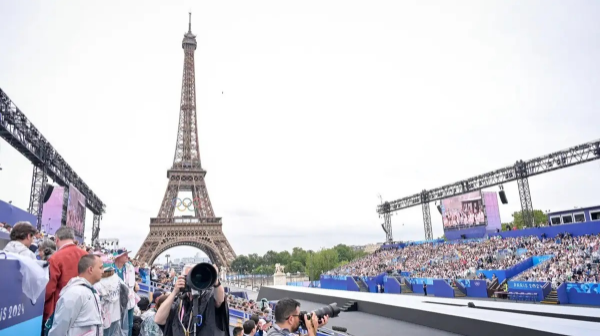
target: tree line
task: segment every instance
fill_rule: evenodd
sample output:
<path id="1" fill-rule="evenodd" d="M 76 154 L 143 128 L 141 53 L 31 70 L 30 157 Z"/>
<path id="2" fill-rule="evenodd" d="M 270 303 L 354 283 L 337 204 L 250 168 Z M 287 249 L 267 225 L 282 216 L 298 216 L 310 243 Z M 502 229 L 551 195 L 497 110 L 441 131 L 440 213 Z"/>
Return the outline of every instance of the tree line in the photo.
<path id="1" fill-rule="evenodd" d="M 524 220 L 523 211 L 517 211 L 512 214 L 513 221 L 506 223 L 502 223 L 502 231 L 504 231 L 509 227 L 512 229 L 515 225 L 519 230 L 530 226 L 530 224 L 526 224 Z M 534 225 L 544 224 L 548 224 L 548 218 L 546 214 L 541 210 L 533 210 Z"/>
<path id="2" fill-rule="evenodd" d="M 262 257 L 257 254 L 240 255 L 232 262 L 231 267 L 232 271 L 241 274 L 265 274 L 272 275 L 275 271 L 275 264 L 280 264 L 285 266 L 285 273 L 305 273 L 312 280 L 318 280 L 323 273 L 366 255 L 365 251 L 356 250 L 344 244 L 340 244 L 332 248 L 322 249 L 319 251 L 305 250 L 299 247 L 293 248 L 292 252 L 286 251 L 277 252 L 272 250 L 267 251 Z"/>

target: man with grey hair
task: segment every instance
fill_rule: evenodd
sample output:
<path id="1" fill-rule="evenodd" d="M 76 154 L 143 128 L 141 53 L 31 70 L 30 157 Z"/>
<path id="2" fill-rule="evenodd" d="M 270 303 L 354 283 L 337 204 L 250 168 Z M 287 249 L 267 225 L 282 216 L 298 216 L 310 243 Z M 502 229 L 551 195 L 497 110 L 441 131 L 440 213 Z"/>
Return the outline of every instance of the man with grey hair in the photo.
<path id="1" fill-rule="evenodd" d="M 81 258 L 89 254 L 76 246 L 75 241 L 74 230 L 66 226 L 61 226 L 55 233 L 55 241 L 57 250 L 48 261 L 50 268 L 50 277 L 46 288 L 43 318 L 44 322 L 44 327 L 48 329 L 52 326 L 52 317 L 61 292 L 71 279 L 78 276 L 78 264 Z"/>

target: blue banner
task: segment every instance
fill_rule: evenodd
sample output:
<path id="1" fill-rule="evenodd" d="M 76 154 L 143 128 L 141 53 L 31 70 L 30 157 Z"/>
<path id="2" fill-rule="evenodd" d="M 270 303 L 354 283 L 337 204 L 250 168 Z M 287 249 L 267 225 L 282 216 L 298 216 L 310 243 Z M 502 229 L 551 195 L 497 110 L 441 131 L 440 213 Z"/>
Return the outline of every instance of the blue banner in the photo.
<path id="1" fill-rule="evenodd" d="M 347 276 L 339 275 L 321 275 L 320 279 L 325 279 L 325 280 L 329 279 L 340 280 L 346 280 Z"/>
<path id="2" fill-rule="evenodd" d="M 509 281 L 508 284 L 508 288 L 511 289 L 538 289 L 542 289 L 546 283 L 544 282 L 535 282 L 515 281 Z"/>
<path id="3" fill-rule="evenodd" d="M 563 292 L 559 291 L 559 298 L 562 293 L 563 295 L 563 301 L 565 294 L 570 304 L 587 305 L 600 306 L 600 284 L 596 283 L 567 283 L 560 286 L 563 287 L 562 291 Z"/>
<path id="4" fill-rule="evenodd" d="M 433 278 L 406 278 L 408 282 L 414 285 L 423 285 L 423 283 L 426 283 L 428 285 L 433 285 Z"/>
<path id="5" fill-rule="evenodd" d="M 566 288 L 567 292 L 585 293 L 588 294 L 600 294 L 600 284 L 596 283 L 566 283 Z"/>
<path id="6" fill-rule="evenodd" d="M 44 304 L 45 292 L 42 292 L 34 305 L 23 293 L 22 288 L 22 279 L 19 262 L 15 260 L 0 260 L 0 274 L 2 274 L 2 279 L 0 287 L 0 336 L 29 335 L 41 335 L 42 316 Z"/>

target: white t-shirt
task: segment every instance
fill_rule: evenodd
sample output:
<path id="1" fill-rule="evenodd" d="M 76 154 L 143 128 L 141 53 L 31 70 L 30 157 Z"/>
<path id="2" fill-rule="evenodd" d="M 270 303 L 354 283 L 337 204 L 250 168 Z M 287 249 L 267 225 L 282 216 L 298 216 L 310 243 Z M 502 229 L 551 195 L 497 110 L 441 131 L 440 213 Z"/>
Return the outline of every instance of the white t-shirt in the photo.
<path id="1" fill-rule="evenodd" d="M 102 309 L 103 326 L 105 329 L 110 327 L 111 324 L 121 319 L 120 296 L 120 289 L 119 284 L 123 282 L 116 273 L 109 277 L 104 278 L 94 285 L 94 287 L 101 299 Z"/>

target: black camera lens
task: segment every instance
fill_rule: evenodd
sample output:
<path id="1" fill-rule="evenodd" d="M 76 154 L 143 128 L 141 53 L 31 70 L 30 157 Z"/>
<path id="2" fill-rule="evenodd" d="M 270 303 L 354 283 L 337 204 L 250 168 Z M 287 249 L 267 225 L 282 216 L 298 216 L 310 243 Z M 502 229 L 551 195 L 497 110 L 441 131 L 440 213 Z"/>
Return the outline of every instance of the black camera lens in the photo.
<path id="1" fill-rule="evenodd" d="M 330 318 L 334 318 L 338 316 L 341 310 L 337 307 L 337 303 L 332 303 L 316 310 L 311 312 L 301 311 L 300 314 L 300 324 L 304 330 L 306 327 L 304 321 L 304 316 L 307 315 L 307 319 L 310 320 L 312 313 L 316 313 L 315 314 L 319 320 L 323 319 L 326 315 Z"/>
<path id="2" fill-rule="evenodd" d="M 186 277 L 186 286 L 199 291 L 205 290 L 213 286 L 217 279 L 217 273 L 215 269 L 211 264 L 207 263 L 199 263 L 192 268 L 188 273 Z"/>

